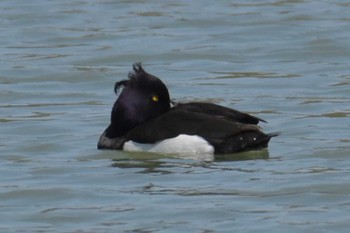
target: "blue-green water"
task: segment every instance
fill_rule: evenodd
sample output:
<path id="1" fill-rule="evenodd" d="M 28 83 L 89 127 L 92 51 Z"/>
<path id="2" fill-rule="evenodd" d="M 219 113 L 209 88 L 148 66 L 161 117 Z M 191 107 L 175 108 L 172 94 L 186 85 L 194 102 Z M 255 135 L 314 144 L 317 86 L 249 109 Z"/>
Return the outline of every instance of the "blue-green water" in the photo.
<path id="1" fill-rule="evenodd" d="M 350 67 L 350 4 L 345 1 L 161 1 L 48 1 L 40 0 L 24 1 L 2 0 L 0 4 L 0 208 L 0 232 L 245 232 L 348 232 L 350 225 Z M 168 86 L 172 97 L 178 101 L 197 100 L 209 101 L 255 114 L 270 123 L 261 125 L 266 132 L 282 132 L 281 136 L 272 139 L 268 150 L 209 161 L 191 158 L 173 158 L 168 156 L 96 150 L 96 144 L 99 136 L 108 124 L 110 111 L 115 98 L 113 91 L 114 82 L 126 78 L 132 63 L 141 61 L 147 71 L 160 77 Z"/>

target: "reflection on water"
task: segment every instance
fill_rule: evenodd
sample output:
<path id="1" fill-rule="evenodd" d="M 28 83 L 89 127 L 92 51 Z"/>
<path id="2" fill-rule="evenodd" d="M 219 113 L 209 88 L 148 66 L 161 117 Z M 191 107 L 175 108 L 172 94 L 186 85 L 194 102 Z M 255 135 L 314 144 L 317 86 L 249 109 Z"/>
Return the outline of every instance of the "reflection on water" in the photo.
<path id="1" fill-rule="evenodd" d="M 246 161 L 244 160 L 269 159 L 269 153 L 267 149 L 262 149 L 264 150 L 244 152 L 232 154 L 218 154 L 213 156 L 205 155 L 203 156 L 199 154 L 193 155 L 191 157 L 187 156 L 175 155 L 165 155 L 149 153 L 131 152 L 127 152 L 128 157 L 121 156 L 121 158 L 113 158 L 112 167 L 123 168 L 141 168 L 145 169 L 141 172 L 150 173 L 158 172 L 163 173 L 171 173 L 170 171 L 166 171 L 166 168 L 172 167 L 178 167 L 181 162 L 171 164 L 162 160 L 166 158 L 185 159 L 184 161 L 190 161 L 191 166 L 197 165 L 202 166 L 211 162 Z"/>
<path id="2" fill-rule="evenodd" d="M 221 163 L 237 161 L 254 161 L 258 159 L 266 160 L 269 159 L 269 153 L 267 148 L 262 150 L 244 152 L 232 154 L 221 154 L 213 156 L 210 160 L 206 157 L 200 157 L 200 155 L 196 155 L 196 157 L 192 157 L 177 155 L 166 155 L 153 153 L 139 152 L 131 152 L 117 151 L 105 150 L 99 151 L 98 155 L 88 158 L 90 159 L 99 159 L 103 158 L 112 160 L 111 166 L 120 169 L 132 169 L 139 173 L 149 173 L 172 174 L 177 173 L 179 168 L 202 168 L 211 169 L 217 162 L 219 166 Z M 232 169 L 237 169 L 241 170 L 241 168 L 231 168 Z M 86 156 L 81 159 L 86 160 Z M 216 168 L 220 168 L 220 166 Z"/>
<path id="3" fill-rule="evenodd" d="M 240 161 L 249 160 L 264 159 L 268 159 L 269 157 L 269 153 L 268 149 L 262 149 L 264 150 L 251 151 L 234 154 L 229 154 L 215 155 L 215 161 Z"/>
<path id="4" fill-rule="evenodd" d="M 127 155 L 128 158 L 132 160 L 143 160 L 169 158 L 186 159 L 190 160 L 199 161 L 240 161 L 256 159 L 269 159 L 269 154 L 268 149 L 262 149 L 260 150 L 256 150 L 244 152 L 229 154 L 217 154 L 213 155 L 201 154 L 188 154 L 184 155 L 170 154 L 164 155 L 166 154 L 160 154 L 148 152 L 122 152 L 123 155 Z M 111 150 L 109 153 L 113 153 Z"/>

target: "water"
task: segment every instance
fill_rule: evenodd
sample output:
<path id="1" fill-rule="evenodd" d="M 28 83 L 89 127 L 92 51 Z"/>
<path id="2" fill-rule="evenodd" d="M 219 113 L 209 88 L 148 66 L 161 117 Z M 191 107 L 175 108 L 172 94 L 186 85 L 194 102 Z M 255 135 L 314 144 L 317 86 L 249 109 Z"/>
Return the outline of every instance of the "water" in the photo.
<path id="1" fill-rule="evenodd" d="M 5 0 L 0 2 L 0 71 L 0 232 L 265 232 L 348 232 L 350 225 L 350 164 L 349 160 L 350 144 L 349 130 L 350 122 L 350 73 L 348 61 L 350 54 L 350 4 L 345 1 L 176 1 L 14 1 Z M 114 82 L 125 78 L 133 62 L 142 61 L 146 70 L 162 78 L 169 88 L 172 97 L 178 101 L 205 100 L 253 113 L 270 123 L 261 125 L 266 132 L 282 132 L 281 136 L 272 139 L 268 150 L 218 158 L 214 161 L 204 161 L 197 158 L 176 158 L 168 156 L 96 150 L 96 143 L 100 134 L 108 124 L 111 107 L 115 99 L 113 92 Z"/>

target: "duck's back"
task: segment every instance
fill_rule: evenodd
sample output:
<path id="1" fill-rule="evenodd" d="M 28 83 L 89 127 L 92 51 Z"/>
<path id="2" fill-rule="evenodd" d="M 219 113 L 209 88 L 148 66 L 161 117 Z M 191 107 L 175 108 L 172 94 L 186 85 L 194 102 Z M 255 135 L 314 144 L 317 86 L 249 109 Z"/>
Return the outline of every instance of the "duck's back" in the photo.
<path id="1" fill-rule="evenodd" d="M 262 133 L 257 125 L 253 125 L 261 119 L 237 111 L 230 109 L 217 105 L 202 103 L 197 103 L 193 105 L 189 104 L 179 104 L 166 113 L 148 122 L 139 125 L 128 133 L 126 139 L 140 143 L 154 143 L 171 138 L 174 138 L 181 134 L 190 135 L 196 135 L 203 138 L 214 147 L 216 153 L 231 153 L 265 147 L 272 136 Z M 237 120 L 237 115 L 239 119 L 249 120 L 253 124 L 248 124 L 242 123 Z M 225 110 L 222 112 L 217 112 L 218 109 Z M 208 107 L 201 109 L 199 107 Z"/>
<path id="2" fill-rule="evenodd" d="M 201 113 L 213 116 L 222 117 L 227 119 L 231 121 L 236 121 L 241 123 L 252 124 L 257 124 L 261 121 L 262 122 L 266 122 L 266 121 L 260 118 L 251 115 L 246 113 L 241 112 L 237 110 L 215 104 L 203 102 L 190 102 L 188 103 L 180 103 L 175 106 L 177 109 L 181 109 L 181 110 L 199 113 Z"/>

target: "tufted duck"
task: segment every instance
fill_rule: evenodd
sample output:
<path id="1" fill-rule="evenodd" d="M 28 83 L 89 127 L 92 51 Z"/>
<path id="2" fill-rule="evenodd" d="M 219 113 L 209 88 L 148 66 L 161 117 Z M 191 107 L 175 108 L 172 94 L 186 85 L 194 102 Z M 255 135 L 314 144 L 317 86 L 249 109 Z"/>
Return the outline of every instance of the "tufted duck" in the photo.
<path id="1" fill-rule="evenodd" d="M 208 153 L 222 154 L 261 149 L 267 147 L 270 139 L 278 133 L 264 134 L 257 125 L 262 119 L 233 109 L 210 103 L 195 102 L 185 103 L 179 103 L 172 106 L 168 90 L 164 83 L 158 78 L 146 72 L 139 62 L 132 66 L 134 71 L 129 73 L 128 79 L 117 82 L 114 88 L 116 95 L 121 87 L 123 88 L 112 109 L 110 124 L 99 138 L 98 149 L 108 149 L 136 151 L 146 151 L 175 154 L 182 153 Z"/>

